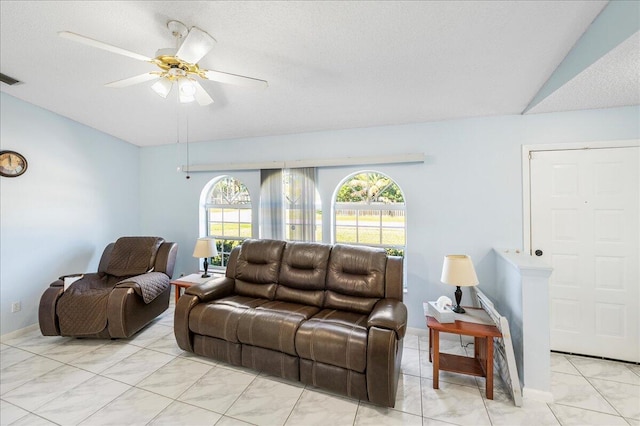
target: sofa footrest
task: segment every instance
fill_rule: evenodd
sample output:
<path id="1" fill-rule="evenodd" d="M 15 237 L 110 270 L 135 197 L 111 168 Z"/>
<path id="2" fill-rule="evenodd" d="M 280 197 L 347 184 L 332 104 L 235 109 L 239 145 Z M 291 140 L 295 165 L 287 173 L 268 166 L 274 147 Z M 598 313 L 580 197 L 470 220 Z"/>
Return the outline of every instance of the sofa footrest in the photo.
<path id="1" fill-rule="evenodd" d="M 313 361 L 306 359 L 300 359 L 300 381 L 306 384 L 325 389 L 351 397 L 363 400 L 368 400 L 366 381 L 365 374 L 342 368 Z"/>
<path id="2" fill-rule="evenodd" d="M 255 370 L 265 372 L 272 375 L 295 381 L 299 381 L 299 358 L 296 356 L 292 356 L 281 352 L 253 346 L 249 345 L 242 345 L 242 366 Z"/>
<path id="3" fill-rule="evenodd" d="M 194 335 L 194 348 L 193 352 L 198 355 L 226 362 L 233 365 L 240 366 L 242 365 L 242 351 L 241 344 L 226 341 L 221 339 L 200 335 Z"/>

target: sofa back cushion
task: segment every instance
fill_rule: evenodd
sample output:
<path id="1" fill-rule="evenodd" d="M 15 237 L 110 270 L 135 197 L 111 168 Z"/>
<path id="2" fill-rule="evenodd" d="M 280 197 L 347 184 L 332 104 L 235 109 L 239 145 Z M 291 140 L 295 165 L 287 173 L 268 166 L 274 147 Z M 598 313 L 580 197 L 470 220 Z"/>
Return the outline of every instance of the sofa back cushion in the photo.
<path id="1" fill-rule="evenodd" d="M 378 248 L 336 244 L 331 251 L 328 267 L 324 307 L 366 314 L 370 313 L 377 301 L 385 296 L 385 276 L 387 256 L 384 249 Z"/>
<path id="2" fill-rule="evenodd" d="M 159 237 L 121 237 L 115 243 L 110 253 L 108 265 L 105 270 L 107 274 L 119 277 L 143 274 L 151 270 L 154 266 L 157 252 L 159 247 L 165 240 Z"/>
<path id="3" fill-rule="evenodd" d="M 258 297 L 273 300 L 275 294 L 283 251 L 286 243 L 284 241 L 268 240 L 254 240 L 250 239 L 244 241 L 241 246 L 236 263 L 235 274 L 235 290 L 237 294 L 252 297 Z"/>
<path id="4" fill-rule="evenodd" d="M 276 292 L 275 299 L 284 301 L 322 307 L 323 303 L 327 269 L 331 246 L 327 244 L 303 242 L 288 242 L 284 250 L 280 271 L 279 282 Z"/>

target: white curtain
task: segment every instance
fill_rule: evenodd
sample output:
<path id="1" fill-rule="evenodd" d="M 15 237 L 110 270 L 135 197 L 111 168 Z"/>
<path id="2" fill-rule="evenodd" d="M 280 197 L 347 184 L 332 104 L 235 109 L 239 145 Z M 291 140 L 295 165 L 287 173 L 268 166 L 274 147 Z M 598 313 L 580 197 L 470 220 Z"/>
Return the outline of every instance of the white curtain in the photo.
<path id="1" fill-rule="evenodd" d="M 315 241 L 316 219 L 316 207 L 315 203 L 316 195 L 315 183 L 316 177 L 316 168 L 301 168 L 289 169 L 289 181 L 288 190 L 285 197 L 287 203 L 286 207 L 289 215 L 289 231 L 288 239 L 299 241 Z"/>
<path id="2" fill-rule="evenodd" d="M 316 168 L 297 168 L 288 170 L 272 169 L 261 169 L 260 227 L 260 238 L 285 239 L 299 241 L 315 241 L 316 219 L 316 191 L 315 187 L 316 175 Z"/>
<path id="3" fill-rule="evenodd" d="M 284 221 L 282 171 L 281 169 L 262 169 L 261 174 L 260 215 L 260 237 L 267 239 L 277 239 L 282 240 L 285 238 L 284 227 Z"/>

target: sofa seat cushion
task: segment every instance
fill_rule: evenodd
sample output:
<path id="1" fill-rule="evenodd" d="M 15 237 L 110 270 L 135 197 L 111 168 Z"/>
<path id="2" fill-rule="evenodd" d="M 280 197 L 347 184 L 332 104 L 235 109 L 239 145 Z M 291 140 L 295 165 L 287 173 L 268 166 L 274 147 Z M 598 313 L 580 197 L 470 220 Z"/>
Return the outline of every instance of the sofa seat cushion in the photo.
<path id="1" fill-rule="evenodd" d="M 239 321 L 237 333 L 238 339 L 241 343 L 282 352 L 291 355 L 298 356 L 295 347 L 295 336 L 301 324 L 320 311 L 318 307 L 280 301 L 269 301 L 245 313 Z"/>
<path id="2" fill-rule="evenodd" d="M 327 389 L 331 391 L 366 401 L 369 400 L 367 389 L 367 382 L 366 373 L 360 373 L 350 370 L 305 359 L 300 359 L 300 381 L 311 386 Z"/>
<path id="3" fill-rule="evenodd" d="M 366 369 L 367 333 L 367 315 L 330 309 L 326 309 L 321 311 L 312 318 L 301 325 L 296 335 L 295 344 L 298 355 L 302 358 L 363 373 Z"/>
<path id="4" fill-rule="evenodd" d="M 237 337 L 238 323 L 243 316 L 254 308 L 269 301 L 265 299 L 234 295 L 229 297 L 219 299 L 206 303 L 201 303 L 193 307 L 189 316 L 189 328 L 193 333 L 213 337 L 235 343 L 239 342 Z"/>

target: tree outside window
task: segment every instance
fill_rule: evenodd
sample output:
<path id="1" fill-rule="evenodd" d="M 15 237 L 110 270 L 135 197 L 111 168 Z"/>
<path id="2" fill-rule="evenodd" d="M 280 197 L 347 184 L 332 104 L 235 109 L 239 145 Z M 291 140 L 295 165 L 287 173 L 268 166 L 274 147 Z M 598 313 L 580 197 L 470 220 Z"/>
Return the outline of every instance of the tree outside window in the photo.
<path id="1" fill-rule="evenodd" d="M 335 242 L 342 243 L 383 247 L 391 255 L 404 256 L 406 240 L 406 223 L 404 195 L 396 183 L 386 175 L 376 172 L 363 172 L 349 177 L 342 185 L 337 192 L 334 211 L 335 235 Z"/>

